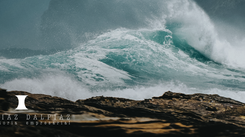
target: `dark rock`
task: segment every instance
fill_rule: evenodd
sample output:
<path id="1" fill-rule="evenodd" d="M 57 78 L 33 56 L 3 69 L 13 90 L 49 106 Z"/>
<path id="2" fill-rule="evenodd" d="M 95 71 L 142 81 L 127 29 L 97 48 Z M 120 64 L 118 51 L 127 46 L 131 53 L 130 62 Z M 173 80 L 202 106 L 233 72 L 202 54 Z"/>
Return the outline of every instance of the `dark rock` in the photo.
<path id="1" fill-rule="evenodd" d="M 49 127 L 39 127 L 31 128 L 27 126 L 4 128 L 4 135 L 9 136 L 11 135 L 6 132 L 10 131 L 20 136 L 29 136 L 32 134 L 38 135 L 34 132 L 38 131 L 39 133 L 47 131 L 46 136 L 50 135 L 61 134 L 72 136 L 78 136 L 82 135 L 89 136 L 99 136 L 102 134 L 108 136 L 113 136 L 117 135 L 124 136 L 170 136 L 174 135 L 183 136 L 224 136 L 245 135 L 244 124 L 245 126 L 245 107 L 243 103 L 217 95 L 198 94 L 188 95 L 180 93 L 166 92 L 161 96 L 139 101 L 121 98 L 100 96 L 74 102 L 63 98 L 40 94 L 33 94 L 22 91 L 12 91 L 6 93 L 6 97 L 0 98 L 0 104 L 9 103 L 6 105 L 2 105 L 1 110 L 5 112 L 8 105 L 11 108 L 16 108 L 18 102 L 15 95 L 28 95 L 25 102 L 28 109 L 39 111 L 35 113 L 49 114 L 56 113 L 68 113 L 72 115 L 86 115 L 86 117 L 96 117 L 99 119 L 102 117 L 112 118 L 119 117 L 119 120 L 115 120 L 105 121 L 101 120 L 96 123 L 96 121 L 92 121 L 92 123 L 83 122 L 78 120 L 68 127 L 57 126 Z M 130 120 L 135 118 L 150 119 L 150 121 L 143 122 Z M 158 127 L 160 125 L 170 125 L 163 128 L 157 128 L 153 131 L 154 126 Z M 26 132 L 17 132 L 18 128 Z M 152 131 L 145 127 L 149 126 Z M 156 131 L 161 131 L 165 133 L 154 132 Z M 95 132 L 89 132 L 89 130 L 97 131 Z M 131 132 L 131 130 L 135 130 L 135 132 Z"/>
<path id="2" fill-rule="evenodd" d="M 9 103 L 7 101 L 8 97 L 7 94 L 7 90 L 5 89 L 1 89 L 0 87 L 0 110 L 2 110 L 7 111 L 9 108 Z"/>
<path id="3" fill-rule="evenodd" d="M 7 90 L 5 89 L 0 88 L 0 97 L 1 97 L 5 98 L 7 95 Z"/>

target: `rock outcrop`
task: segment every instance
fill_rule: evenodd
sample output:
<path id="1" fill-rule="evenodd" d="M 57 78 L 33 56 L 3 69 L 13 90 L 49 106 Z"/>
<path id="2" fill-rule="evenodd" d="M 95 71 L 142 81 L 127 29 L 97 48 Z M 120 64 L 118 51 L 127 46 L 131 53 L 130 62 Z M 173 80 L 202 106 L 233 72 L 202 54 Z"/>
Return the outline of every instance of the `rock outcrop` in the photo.
<path id="1" fill-rule="evenodd" d="M 40 94 L 33 94 L 21 91 L 12 91 L 8 92 L 4 89 L 0 89 L 0 111 L 1 115 L 11 114 L 9 115 L 19 114 L 18 125 L 3 125 L 1 122 L 1 136 L 58 136 L 142 136 L 199 136 L 245 136 L 245 107 L 244 103 L 216 95 L 198 94 L 188 95 L 180 93 L 166 92 L 161 96 L 139 101 L 121 98 L 100 96 L 74 102 L 66 99 Z M 48 119 L 42 120 L 39 115 L 64 114 L 62 115 L 69 114 L 71 118 L 69 120 L 69 125 L 26 125 L 26 119 L 20 117 L 25 114 L 29 114 L 31 118 L 38 114 L 36 121 L 49 122 L 55 119 Z M 26 99 L 26 107 L 30 110 L 18 112 L 14 110 L 18 103 L 17 99 L 14 95 L 29 95 Z"/>

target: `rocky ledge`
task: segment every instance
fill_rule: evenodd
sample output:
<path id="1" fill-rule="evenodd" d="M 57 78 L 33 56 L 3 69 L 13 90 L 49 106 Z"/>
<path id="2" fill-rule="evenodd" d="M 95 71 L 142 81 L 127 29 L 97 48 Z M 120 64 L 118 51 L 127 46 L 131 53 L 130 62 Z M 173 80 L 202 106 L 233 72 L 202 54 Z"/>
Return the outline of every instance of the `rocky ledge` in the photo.
<path id="1" fill-rule="evenodd" d="M 218 136 L 245 136 L 245 107 L 243 103 L 217 95 L 197 94 L 188 95 L 179 93 L 165 92 L 162 96 L 138 101 L 121 98 L 99 96 L 83 100 L 71 101 L 58 97 L 40 94 L 33 94 L 22 91 L 7 91 L 0 88 L 0 113 L 1 117 L 0 124 L 0 136 L 18 136 L 22 137 L 41 136 L 73 137 L 88 136 L 120 136 L 124 137 L 129 136 L 166 136 L 170 137 L 174 136 L 191 136 L 195 137 Z M 28 95 L 25 101 L 28 111 L 17 111 L 14 109 L 18 106 L 18 101 L 15 95 Z M 61 125 L 63 118 L 67 116 L 66 124 Z M 34 121 L 34 124 L 30 124 L 30 121 Z M 18 119 L 15 119 L 16 115 L 18 115 Z M 51 123 L 56 121 L 56 125 Z M 48 124 L 43 124 L 47 122 Z"/>

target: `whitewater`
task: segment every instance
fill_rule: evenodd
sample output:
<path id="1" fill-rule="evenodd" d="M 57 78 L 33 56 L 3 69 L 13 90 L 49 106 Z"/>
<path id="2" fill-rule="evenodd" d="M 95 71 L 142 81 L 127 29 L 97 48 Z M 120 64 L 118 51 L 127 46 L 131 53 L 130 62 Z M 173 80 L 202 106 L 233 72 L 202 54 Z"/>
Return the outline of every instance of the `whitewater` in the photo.
<path id="1" fill-rule="evenodd" d="M 215 26 L 208 16 L 194 1 L 188 0 L 172 0 L 167 1 L 157 0 L 153 2 L 145 1 L 140 2 L 151 6 L 145 10 L 135 7 L 138 1 L 124 1 L 125 5 L 129 4 L 132 9 L 130 14 L 134 15 L 133 20 L 141 23 L 128 25 L 117 23 L 110 28 L 102 25 L 106 30 L 96 27 L 100 31 L 94 30 L 88 34 L 92 35 L 89 39 L 79 42 L 78 46 L 47 55 L 36 55 L 23 58 L 12 58 L 0 57 L 0 87 L 10 90 L 18 90 L 27 91 L 32 93 L 45 94 L 62 97 L 73 100 L 88 98 L 94 96 L 106 96 L 121 97 L 140 100 L 162 95 L 166 91 L 180 92 L 189 94 L 194 93 L 217 94 L 244 102 L 245 88 L 245 56 L 243 53 L 245 40 L 232 43 L 223 38 L 222 34 L 218 33 Z M 114 1 L 109 4 L 117 5 L 123 3 L 122 1 Z M 88 21 L 91 17 L 84 16 Z M 90 1 L 91 6 L 96 2 Z M 83 39 L 85 33 L 81 33 Z"/>

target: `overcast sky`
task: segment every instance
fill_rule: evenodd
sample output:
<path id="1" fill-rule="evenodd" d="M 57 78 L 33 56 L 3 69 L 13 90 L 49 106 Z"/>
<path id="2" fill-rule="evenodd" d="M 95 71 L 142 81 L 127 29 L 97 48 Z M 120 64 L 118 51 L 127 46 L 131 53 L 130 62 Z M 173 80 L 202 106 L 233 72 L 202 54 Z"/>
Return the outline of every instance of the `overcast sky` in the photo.
<path id="1" fill-rule="evenodd" d="M 74 7 L 79 4 L 82 6 L 81 3 L 86 1 L 91 2 L 86 0 L 79 1 L 73 0 L 73 2 L 78 2 L 70 5 L 68 4 L 72 2 L 69 0 L 53 0 L 49 6 L 50 0 L 0 0 L 0 48 L 23 48 L 40 49 L 45 43 L 40 42 L 41 33 L 40 30 L 41 17 L 44 15 L 45 17 L 50 19 L 54 18 L 58 22 L 62 21 L 62 18 L 72 20 L 68 23 L 76 22 L 75 19 L 79 19 L 82 20 L 81 16 L 72 10 L 77 10 L 80 12 L 84 12 L 83 8 Z M 217 23 L 217 27 L 220 31 L 224 31 L 224 26 L 230 32 L 242 34 L 245 28 L 244 22 L 245 22 L 245 0 L 196 0 L 197 3 L 206 11 L 213 21 Z M 60 29 L 68 29 L 63 27 L 58 28 L 57 27 L 58 31 L 53 27 L 50 31 L 48 26 L 43 26 L 47 34 L 47 42 L 51 41 L 56 37 L 60 37 L 60 41 L 59 39 L 53 41 L 53 44 L 58 41 L 62 42 L 55 44 L 67 44 L 65 42 L 68 38 L 59 31 L 64 31 Z M 105 14 L 108 14 L 108 19 L 102 18 L 103 21 L 101 27 L 105 27 L 108 25 L 106 20 L 114 18 L 110 23 L 114 23 L 113 25 L 118 24 L 123 25 L 124 18 L 132 18 L 131 23 L 136 26 L 137 22 L 136 18 L 132 16 L 127 16 L 130 14 L 121 14 L 117 17 L 112 14 L 109 14 L 105 12 Z M 87 28 L 81 28 L 78 24 L 74 24 L 75 31 L 82 31 Z M 129 9 L 127 5 L 121 6 L 126 10 L 123 12 L 135 12 L 131 9 Z M 98 7 L 99 8 L 103 9 L 103 4 L 99 3 L 101 4 L 94 9 L 99 11 Z M 63 10 L 55 13 L 52 9 L 59 8 Z M 58 24 L 53 24 L 44 20 L 45 25 L 56 25 Z M 97 21 L 93 21 L 89 16 L 85 19 L 92 20 L 88 23 L 94 23 Z M 141 6 L 141 8 L 145 8 L 143 4 L 136 4 Z M 56 15 L 62 15 L 59 17 L 53 16 L 49 13 Z M 112 5 L 109 9 L 118 8 Z M 50 9 L 44 14 L 44 12 L 51 6 L 51 11 Z M 154 12 L 154 8 L 149 7 L 153 9 L 153 13 L 156 14 L 156 9 Z M 58 32 L 61 34 L 56 36 L 56 32 Z M 103 13 L 99 13 L 97 14 L 103 16 Z M 230 25 L 234 27 L 227 27 L 227 25 Z M 67 13 L 71 13 L 73 14 L 65 15 Z M 126 23 L 124 22 L 125 27 L 127 27 Z M 133 1 L 132 4 L 135 4 Z M 120 16 L 122 17 L 120 20 Z"/>
<path id="2" fill-rule="evenodd" d="M 0 48 L 4 48 L 19 47 L 23 48 L 34 47 L 33 44 L 37 44 L 37 38 L 39 34 L 39 26 L 41 18 L 40 18 L 44 11 L 48 9 L 49 1 L 51 0 L 0 0 Z"/>

